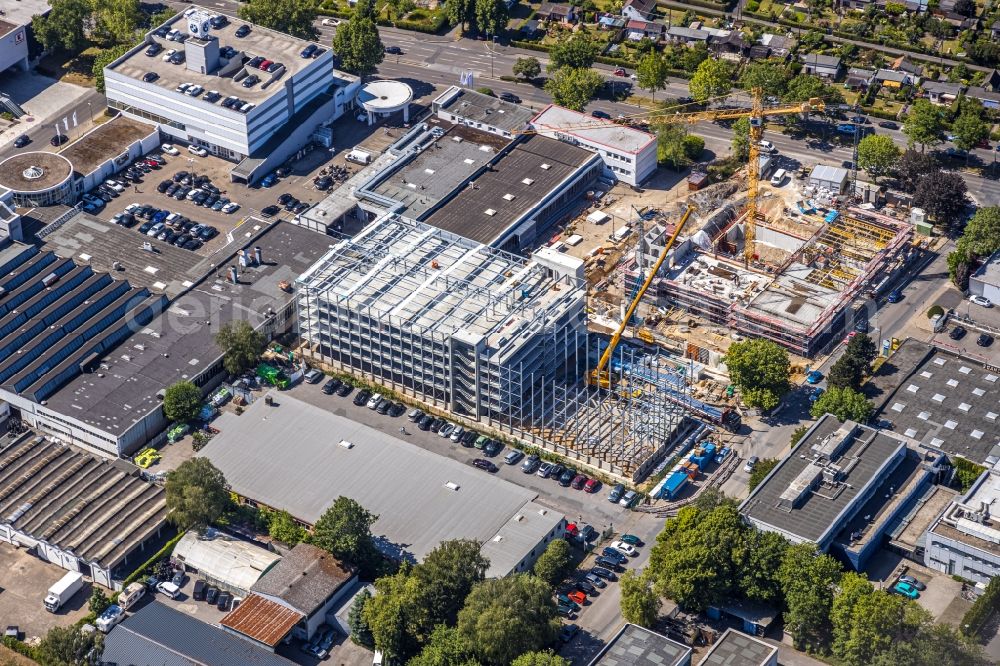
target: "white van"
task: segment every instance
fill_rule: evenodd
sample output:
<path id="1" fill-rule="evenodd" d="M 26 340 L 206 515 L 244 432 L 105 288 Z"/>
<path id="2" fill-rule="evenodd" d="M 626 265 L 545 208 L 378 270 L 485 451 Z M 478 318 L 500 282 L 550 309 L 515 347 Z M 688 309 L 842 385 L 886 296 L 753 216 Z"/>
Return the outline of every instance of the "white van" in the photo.
<path id="1" fill-rule="evenodd" d="M 770 181 L 771 185 L 775 187 L 780 187 L 783 183 L 786 177 L 787 173 L 785 169 L 778 169 L 773 175 Z"/>

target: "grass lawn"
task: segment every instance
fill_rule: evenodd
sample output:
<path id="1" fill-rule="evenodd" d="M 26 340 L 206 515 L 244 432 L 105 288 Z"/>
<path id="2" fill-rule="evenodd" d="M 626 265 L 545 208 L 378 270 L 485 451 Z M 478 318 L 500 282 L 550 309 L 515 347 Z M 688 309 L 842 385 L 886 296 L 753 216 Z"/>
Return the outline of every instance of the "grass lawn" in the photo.
<path id="1" fill-rule="evenodd" d="M 861 92 L 844 88 L 842 91 L 846 104 L 853 106 L 857 101 Z"/>
<path id="2" fill-rule="evenodd" d="M 871 108 L 883 113 L 898 114 L 902 108 L 903 104 L 894 100 L 888 100 L 878 96 Z"/>
<path id="3" fill-rule="evenodd" d="M 63 81 L 87 87 L 92 87 L 94 83 L 92 72 L 94 61 L 100 50 L 97 46 L 91 46 L 74 56 L 61 51 L 47 55 L 39 61 L 38 70 L 42 73 Z"/>
<path id="4" fill-rule="evenodd" d="M 944 56 L 952 55 L 956 54 L 962 50 L 959 40 L 947 40 L 942 43 L 941 52 Z"/>

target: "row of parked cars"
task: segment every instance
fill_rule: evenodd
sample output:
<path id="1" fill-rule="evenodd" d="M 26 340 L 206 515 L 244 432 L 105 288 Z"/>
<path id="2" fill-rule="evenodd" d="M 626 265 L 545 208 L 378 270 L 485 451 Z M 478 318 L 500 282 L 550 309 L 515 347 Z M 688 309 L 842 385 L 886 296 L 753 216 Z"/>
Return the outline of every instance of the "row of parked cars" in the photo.
<path id="1" fill-rule="evenodd" d="M 596 596 L 610 583 L 618 579 L 617 572 L 623 571 L 630 557 L 636 557 L 639 553 L 638 548 L 645 544 L 636 535 L 625 534 L 604 548 L 595 560 L 595 565 L 587 572 L 582 572 L 573 580 L 562 586 L 556 596 L 558 615 L 572 619 L 586 602 L 589 597 Z M 576 625 L 564 625 L 560 638 L 563 642 L 568 642 L 577 632 Z"/>
<path id="2" fill-rule="evenodd" d="M 182 214 L 144 204 L 132 204 L 125 209 L 123 214 L 112 221 L 125 226 L 132 226 L 139 220 L 144 220 L 137 229 L 139 233 L 171 244 L 180 248 L 194 251 L 200 248 L 204 243 L 218 235 L 218 231 L 212 226 L 191 221 Z"/>
<path id="3" fill-rule="evenodd" d="M 160 169 L 167 161 L 161 154 L 152 154 L 138 159 L 118 174 L 115 179 L 109 178 L 88 193 L 84 194 L 81 198 L 83 202 L 82 209 L 86 212 L 93 214 L 101 211 L 106 203 L 119 196 L 131 184 L 137 184 L 142 182 L 144 176 L 151 171 Z"/>

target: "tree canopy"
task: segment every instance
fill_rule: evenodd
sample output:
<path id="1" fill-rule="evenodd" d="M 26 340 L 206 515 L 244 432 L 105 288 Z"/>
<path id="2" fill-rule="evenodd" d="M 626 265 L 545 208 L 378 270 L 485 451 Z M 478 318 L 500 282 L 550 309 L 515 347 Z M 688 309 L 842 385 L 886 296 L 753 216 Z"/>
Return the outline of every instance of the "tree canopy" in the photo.
<path id="1" fill-rule="evenodd" d="M 748 479 L 748 488 L 751 493 L 777 465 L 780 460 L 773 458 L 759 460 L 751 472 Z"/>
<path id="2" fill-rule="evenodd" d="M 368 511 L 354 500 L 340 495 L 324 512 L 314 526 L 311 542 L 340 559 L 358 566 L 364 573 L 371 574 L 378 571 L 381 561 L 381 557 L 375 545 L 370 528 L 378 520 L 378 516 Z"/>
<path id="3" fill-rule="evenodd" d="M 957 242 L 957 247 L 975 257 L 980 258 L 985 258 L 990 256 L 1000 248 L 1000 206 L 980 207 L 966 225 L 962 235 Z"/>
<path id="4" fill-rule="evenodd" d="M 225 511 L 230 500 L 226 481 L 222 473 L 207 458 L 197 457 L 184 462 L 168 474 L 165 487 L 168 518 L 181 529 L 202 529 L 214 523 Z"/>
<path id="5" fill-rule="evenodd" d="M 901 154 L 900 150 L 888 135 L 870 134 L 860 140 L 858 144 L 858 167 L 865 170 L 877 182 L 878 178 L 891 172 Z"/>
<path id="6" fill-rule="evenodd" d="M 842 388 L 830 387 L 813 404 L 809 412 L 815 418 L 819 418 L 826 413 L 834 414 L 841 422 L 849 419 L 861 423 L 867 422 L 873 411 L 873 406 L 863 394 L 849 387 Z"/>
<path id="7" fill-rule="evenodd" d="M 96 650 L 100 652 L 103 642 L 104 634 L 97 631 L 83 632 L 80 626 L 74 624 L 66 627 L 53 627 L 45 635 L 34 651 L 34 659 L 44 666 L 77 666 L 81 664 L 89 663 L 89 655 Z"/>
<path id="8" fill-rule="evenodd" d="M 95 58 L 92 68 L 92 74 L 95 80 L 95 88 L 98 92 L 105 93 L 104 68 L 127 52 L 132 46 L 129 44 L 121 44 L 107 49 L 101 50 Z"/>
<path id="9" fill-rule="evenodd" d="M 931 218 L 940 223 L 947 225 L 954 223 L 959 215 L 963 212 L 968 201 L 967 196 L 967 186 L 963 177 L 957 173 L 951 172 L 937 172 L 922 176 L 918 181 L 913 199 L 913 206 L 924 209 Z"/>
<path id="10" fill-rule="evenodd" d="M 202 401 L 202 394 L 200 389 L 190 381 L 182 380 L 173 384 L 166 389 L 163 400 L 163 408 L 164 414 L 168 420 L 173 421 L 185 422 L 193 420 L 199 414 Z"/>
<path id="11" fill-rule="evenodd" d="M 503 578 L 486 580 L 478 584 L 467 597 L 465 605 L 458 615 L 457 631 L 470 645 L 475 656 L 488 666 L 506 666 L 523 653 L 541 650 L 552 643 L 558 632 L 560 623 L 557 617 L 551 586 L 533 575 L 517 574 Z"/>
<path id="12" fill-rule="evenodd" d="M 627 622 L 648 628 L 652 628 L 656 621 L 661 603 L 660 596 L 654 591 L 650 575 L 644 574 L 639 574 L 634 570 L 627 570 L 620 578 L 620 590 L 621 594 L 620 605 L 622 616 Z"/>
<path id="13" fill-rule="evenodd" d="M 552 96 L 554 103 L 581 112 L 604 83 L 603 77 L 596 71 L 591 69 L 575 68 L 567 66 L 555 70 L 545 83 L 545 90 Z"/>
<path id="14" fill-rule="evenodd" d="M 850 338 L 841 357 L 832 365 L 828 380 L 828 385 L 837 388 L 849 388 L 859 391 L 864 375 L 870 371 L 871 364 L 877 356 L 878 352 L 877 344 L 866 333 L 860 333 Z"/>
<path id="15" fill-rule="evenodd" d="M 653 51 L 642 58 L 636 68 L 637 81 L 640 87 L 650 91 L 654 100 L 656 91 L 664 88 L 666 84 L 668 76 L 669 68 L 665 58 L 660 53 Z"/>
<path id="16" fill-rule="evenodd" d="M 541 66 L 539 60 L 534 57 L 519 57 L 515 62 L 512 69 L 514 75 L 519 76 L 527 80 L 531 80 L 537 77 L 541 72 Z"/>
<path id="17" fill-rule="evenodd" d="M 589 70 L 598 54 L 598 47 L 589 36 L 584 33 L 580 32 L 561 40 L 550 49 L 548 71 L 555 71 L 566 67 L 577 69 Z"/>
<path id="18" fill-rule="evenodd" d="M 710 100 L 725 97 L 732 89 L 734 84 L 732 66 L 725 60 L 711 58 L 703 61 L 699 64 L 689 84 L 690 95 L 699 103 L 704 103 Z"/>
<path id="19" fill-rule="evenodd" d="M 313 0 L 248 0 L 238 9 L 238 16 L 243 20 L 303 39 L 314 40 L 320 35 L 314 24 L 317 16 L 317 3 Z"/>
<path id="20" fill-rule="evenodd" d="M 909 145 L 920 144 L 922 153 L 927 146 L 933 146 L 938 144 L 942 141 L 941 134 L 944 128 L 943 114 L 939 108 L 926 99 L 921 98 L 914 101 L 910 107 L 902 129 L 903 133 L 907 136 Z"/>
<path id="21" fill-rule="evenodd" d="M 522 654 L 511 663 L 511 666 L 570 666 L 570 662 L 560 656 L 555 654 L 550 651 L 533 651 Z"/>
<path id="22" fill-rule="evenodd" d="M 257 331 L 245 319 L 224 324 L 215 336 L 215 341 L 224 354 L 223 364 L 227 372 L 235 375 L 255 367 L 266 346 L 266 340 L 263 334 Z"/>
<path id="23" fill-rule="evenodd" d="M 952 124 L 951 131 L 954 136 L 954 144 L 959 150 L 968 151 L 974 148 L 981 142 L 988 140 L 990 133 L 990 124 L 983 120 L 980 108 L 967 103 L 962 109 L 959 115 Z"/>
<path id="24" fill-rule="evenodd" d="M 139 0 L 101 0 L 93 3 L 92 8 L 93 37 L 105 46 L 126 45 L 133 45 L 139 41 L 140 34 L 139 29 L 143 17 Z"/>
<path id="25" fill-rule="evenodd" d="M 92 7 L 89 0 L 50 0 L 50 10 L 47 14 L 34 16 L 32 20 L 32 29 L 40 44 L 47 50 L 61 48 L 71 52 L 81 51 L 87 43 L 87 36 L 83 27 L 89 23 L 92 13 Z"/>
<path id="26" fill-rule="evenodd" d="M 758 407 L 765 410 L 774 408 L 789 389 L 789 375 L 790 363 L 787 351 L 775 343 L 764 339 L 754 339 L 732 344 L 724 358 L 732 381 L 740 391 L 744 403 L 752 407 Z"/>
<path id="27" fill-rule="evenodd" d="M 347 22 L 340 25 L 335 33 L 332 44 L 334 50 L 340 59 L 341 66 L 344 70 L 362 77 L 373 73 L 384 58 L 384 50 L 375 21 L 371 18 L 362 16 L 356 16 Z"/>
<path id="28" fill-rule="evenodd" d="M 841 576 L 840 566 L 831 556 L 818 553 L 814 544 L 805 543 L 792 545 L 787 548 L 777 575 L 783 591 L 787 610 L 784 615 L 785 628 L 793 637 L 793 643 L 797 649 L 823 650 L 830 639 L 829 618 L 836 586 Z"/>
<path id="29" fill-rule="evenodd" d="M 786 92 L 789 80 L 788 70 L 782 61 L 770 60 L 754 60 L 744 68 L 740 78 L 740 87 L 746 90 L 761 89 L 764 95 L 781 98 Z"/>
<path id="30" fill-rule="evenodd" d="M 486 35 L 491 35 L 495 36 L 500 34 L 505 30 L 509 17 L 507 5 L 503 0 L 475 0 L 474 10 L 476 26 L 479 32 Z"/>
<path id="31" fill-rule="evenodd" d="M 895 168 L 896 180 L 900 188 L 907 192 L 912 193 L 916 190 L 917 184 L 920 178 L 925 175 L 939 172 L 940 168 L 938 161 L 933 155 L 908 149 L 898 158 Z"/>
<path id="32" fill-rule="evenodd" d="M 554 539 L 536 561 L 533 568 L 534 575 L 552 585 L 557 585 L 568 573 L 572 566 L 572 557 L 568 542 L 564 539 Z"/>
<path id="33" fill-rule="evenodd" d="M 733 123 L 731 144 L 734 157 L 740 162 L 744 162 L 749 158 L 750 126 L 749 117 L 741 117 Z"/>

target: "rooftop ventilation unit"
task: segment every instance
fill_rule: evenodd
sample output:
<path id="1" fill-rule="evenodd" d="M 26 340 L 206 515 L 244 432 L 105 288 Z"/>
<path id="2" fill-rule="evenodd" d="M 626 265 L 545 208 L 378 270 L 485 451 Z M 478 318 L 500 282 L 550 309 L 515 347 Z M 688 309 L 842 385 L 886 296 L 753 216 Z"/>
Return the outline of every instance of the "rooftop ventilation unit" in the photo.
<path id="1" fill-rule="evenodd" d="M 521 182 L 525 185 L 529 186 L 533 184 L 534 180 L 530 178 L 524 178 Z"/>
<path id="2" fill-rule="evenodd" d="M 549 170 L 551 167 L 551 165 L 547 163 L 544 163 L 540 165 L 540 168 L 543 170 Z"/>
<path id="3" fill-rule="evenodd" d="M 460 486 L 460 485 L 454 482 L 448 482 L 443 485 L 450 490 L 455 491 L 459 490 Z"/>
<path id="4" fill-rule="evenodd" d="M 515 199 L 515 195 L 509 193 L 505 193 L 507 194 L 503 195 L 503 199 L 507 201 L 511 201 Z"/>
<path id="5" fill-rule="evenodd" d="M 491 217 L 495 215 L 497 211 L 496 210 L 489 208 L 491 209 L 487 209 L 483 212 L 488 216 L 492 216 Z"/>
<path id="6" fill-rule="evenodd" d="M 353 443 L 346 440 L 342 440 L 337 444 L 340 446 L 344 448 L 349 450 L 353 448 L 354 447 Z"/>

